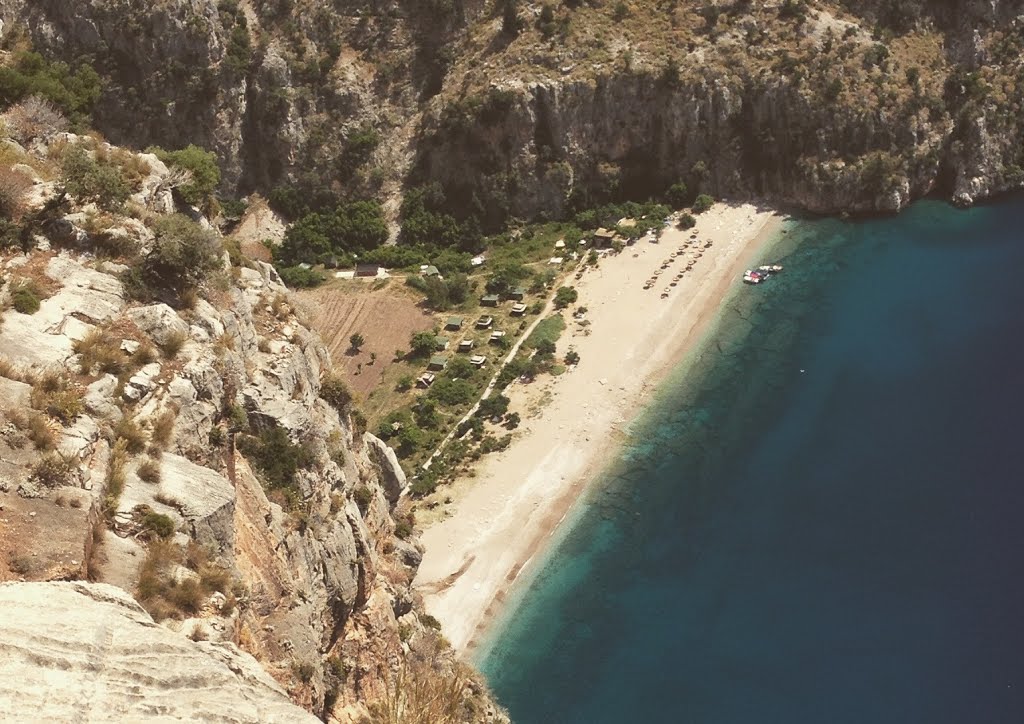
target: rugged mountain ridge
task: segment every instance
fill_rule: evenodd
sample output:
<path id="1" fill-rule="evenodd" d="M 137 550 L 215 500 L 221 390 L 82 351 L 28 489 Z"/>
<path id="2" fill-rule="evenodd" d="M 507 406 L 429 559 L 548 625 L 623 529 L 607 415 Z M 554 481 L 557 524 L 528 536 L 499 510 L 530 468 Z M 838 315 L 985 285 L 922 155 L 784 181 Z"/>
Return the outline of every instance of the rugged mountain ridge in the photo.
<path id="1" fill-rule="evenodd" d="M 68 59 L 89 58 L 109 81 L 95 114 L 99 127 L 117 142 L 174 146 L 196 143 L 215 149 L 224 165 L 226 187 L 243 191 L 293 184 L 308 190 L 333 182 L 336 193 L 395 197 L 402 187 L 438 180 L 446 189 L 453 212 L 482 214 L 496 225 L 507 216 L 561 215 L 569 205 L 661 189 L 680 179 L 716 195 L 757 196 L 818 211 L 890 211 L 932 190 L 965 204 L 1024 184 L 1020 151 L 1022 6 L 1020 0 L 895 3 L 878 0 L 807 3 L 694 2 L 543 5 L 472 2 L 228 2 L 172 0 L 144 8 L 112 0 L 88 0 L 69 13 L 64 3 L 8 1 L 1 6 L 7 34 L 21 31 L 46 52 Z M 368 158 L 351 159 L 351 134 L 368 126 L 381 136 Z M 506 29 L 506 4 L 514 10 L 515 31 Z"/>
<path id="2" fill-rule="evenodd" d="M 0 249 L 0 580 L 5 596 L 25 607 L 40 592 L 30 582 L 97 580 L 128 591 L 182 640 L 230 642 L 251 653 L 298 704 L 329 722 L 373 721 L 410 695 L 401 680 L 450 687 L 448 721 L 504 721 L 473 673 L 457 662 L 410 588 L 421 554 L 399 501 L 406 479 L 392 450 L 365 430 L 343 387 L 332 378 L 330 354 L 297 315 L 273 266 L 223 252 L 205 281 L 173 307 L 132 286 L 132 271 L 166 248 L 167 220 L 174 220 L 183 243 L 209 225 L 196 210 L 179 206 L 172 195 L 175 173 L 150 153 L 137 156 L 91 138 L 59 133 L 24 148 L 7 138 L 3 148 L 22 157 L 19 214 L 34 219 L 28 247 Z M 80 150 L 98 162 L 137 169 L 136 191 L 121 210 L 106 210 L 74 196 L 53 168 Z M 98 663 L 97 675 L 115 689 L 121 665 L 111 660 Z M 125 630 L 153 626 L 133 614 L 114 626 Z M 59 664 L 35 658 L 37 678 Z M 85 598 L 108 595 L 100 589 L 74 588 Z M 153 686 L 174 689 L 172 670 Z M 134 706 L 114 694 L 110 710 Z"/>

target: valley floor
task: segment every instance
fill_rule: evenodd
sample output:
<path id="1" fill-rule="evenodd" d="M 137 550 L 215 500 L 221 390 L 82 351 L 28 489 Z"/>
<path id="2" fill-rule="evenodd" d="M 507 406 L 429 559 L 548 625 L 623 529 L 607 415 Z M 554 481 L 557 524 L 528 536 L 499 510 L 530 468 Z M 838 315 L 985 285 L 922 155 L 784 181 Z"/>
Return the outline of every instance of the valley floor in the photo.
<path id="1" fill-rule="evenodd" d="M 509 588 L 563 519 L 589 480 L 599 474 L 617 450 L 625 429 L 648 401 L 657 383 L 698 340 L 727 293 L 748 266 L 771 261 L 758 258 L 764 244 L 782 222 L 780 214 L 748 204 L 734 205 L 719 204 L 699 217 L 695 230 L 666 229 L 656 243 L 644 238 L 617 255 L 606 256 L 577 283 L 579 305 L 588 309 L 582 320 L 567 318 L 568 327 L 557 345 L 560 359 L 571 346 L 582 360 L 559 377 L 509 386 L 510 410 L 519 411 L 525 421 L 507 450 L 482 458 L 472 477 L 460 480 L 447 492 L 453 499 L 436 521 L 429 523 L 422 537 L 426 552 L 416 580 L 429 612 L 441 621 L 446 636 L 458 652 L 470 651 L 506 596 Z M 670 282 L 692 261 L 694 266 L 671 288 Z M 660 270 L 657 282 L 648 290 L 643 284 Z M 682 247 L 685 253 L 671 258 Z"/>

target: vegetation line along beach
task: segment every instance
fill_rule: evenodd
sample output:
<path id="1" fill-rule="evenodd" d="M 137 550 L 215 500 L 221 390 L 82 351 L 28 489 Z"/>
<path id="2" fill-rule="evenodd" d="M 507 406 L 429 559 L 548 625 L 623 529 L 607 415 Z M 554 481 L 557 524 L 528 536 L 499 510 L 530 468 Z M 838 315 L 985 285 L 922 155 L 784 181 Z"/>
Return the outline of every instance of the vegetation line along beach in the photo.
<path id="1" fill-rule="evenodd" d="M 449 515 L 428 526 L 422 535 L 426 551 L 415 582 L 424 595 L 428 611 L 439 620 L 456 651 L 466 652 L 496 610 L 495 606 L 526 562 L 537 552 L 588 482 L 608 463 L 618 446 L 614 442 L 648 401 L 655 383 L 677 364 L 714 317 L 721 302 L 747 266 L 760 261 L 759 253 L 782 219 L 776 213 L 749 205 L 717 205 L 700 216 L 694 230 L 666 229 L 656 244 L 644 238 L 587 274 L 576 284 L 586 319 L 571 319 L 570 329 L 559 341 L 559 356 L 571 346 L 581 355 L 579 364 L 557 378 L 509 387 L 510 408 L 534 411 L 523 422 L 520 433 L 506 450 L 483 459 L 471 480 L 456 481 Z M 693 266 L 673 288 L 670 281 L 692 261 Z M 658 284 L 644 290 L 646 281 L 660 271 Z"/>

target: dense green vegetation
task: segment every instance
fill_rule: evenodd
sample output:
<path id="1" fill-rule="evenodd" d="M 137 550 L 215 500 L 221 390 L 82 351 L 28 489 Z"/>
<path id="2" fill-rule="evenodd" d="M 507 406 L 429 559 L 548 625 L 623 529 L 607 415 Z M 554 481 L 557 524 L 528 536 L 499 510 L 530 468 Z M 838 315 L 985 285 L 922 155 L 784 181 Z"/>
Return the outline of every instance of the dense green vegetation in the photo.
<path id="1" fill-rule="evenodd" d="M 73 67 L 61 62 L 50 62 L 37 53 L 29 51 L 17 51 L 12 62 L 0 68 L 0 108 L 4 108 L 32 96 L 39 96 L 50 101 L 63 112 L 76 130 L 82 130 L 88 126 L 93 107 L 101 93 L 101 79 L 90 65 L 83 63 Z"/>
<path id="2" fill-rule="evenodd" d="M 388 230 L 380 204 L 374 201 L 357 201 L 339 204 L 332 209 L 321 212 L 309 212 L 300 217 L 288 230 L 283 244 L 275 253 L 275 261 L 284 266 L 292 266 L 302 262 L 311 263 L 329 263 L 333 266 L 352 264 L 357 257 L 362 258 L 362 253 L 380 246 L 388 238 Z"/>

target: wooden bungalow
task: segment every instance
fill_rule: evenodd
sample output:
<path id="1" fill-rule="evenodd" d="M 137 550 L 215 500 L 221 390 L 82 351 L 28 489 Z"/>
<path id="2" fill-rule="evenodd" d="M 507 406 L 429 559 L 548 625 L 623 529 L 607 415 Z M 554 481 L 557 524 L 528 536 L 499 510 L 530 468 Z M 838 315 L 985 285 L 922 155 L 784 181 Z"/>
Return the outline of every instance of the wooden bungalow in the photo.
<path id="1" fill-rule="evenodd" d="M 615 230 L 610 230 L 603 228 L 599 228 L 593 233 L 592 238 L 593 243 L 596 248 L 607 248 L 611 246 L 616 234 Z"/>

